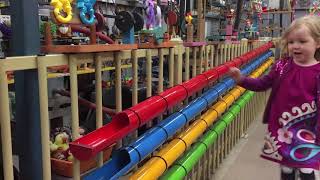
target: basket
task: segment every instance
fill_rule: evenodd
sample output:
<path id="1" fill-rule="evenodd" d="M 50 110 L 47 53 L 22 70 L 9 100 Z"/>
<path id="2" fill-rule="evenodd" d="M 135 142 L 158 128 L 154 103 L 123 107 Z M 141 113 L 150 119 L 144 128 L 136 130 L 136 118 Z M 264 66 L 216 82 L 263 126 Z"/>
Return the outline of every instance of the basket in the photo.
<path id="1" fill-rule="evenodd" d="M 53 158 L 51 158 L 51 167 L 53 172 L 58 175 L 69 177 L 73 177 L 73 163 L 70 161 L 61 160 Z M 97 166 L 96 158 L 91 159 L 86 161 L 80 161 L 80 170 L 81 174 Z M 112 150 L 112 146 L 107 149 L 103 151 L 103 160 L 104 162 L 108 160 L 110 157 Z"/>

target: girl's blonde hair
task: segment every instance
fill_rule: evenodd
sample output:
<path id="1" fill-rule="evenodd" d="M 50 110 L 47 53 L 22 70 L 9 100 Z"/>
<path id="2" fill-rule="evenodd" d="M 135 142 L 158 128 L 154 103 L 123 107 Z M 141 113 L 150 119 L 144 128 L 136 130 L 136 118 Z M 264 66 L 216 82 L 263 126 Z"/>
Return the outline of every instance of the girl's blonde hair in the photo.
<path id="1" fill-rule="evenodd" d="M 320 43 L 320 18 L 319 16 L 309 15 L 308 16 L 304 16 L 293 21 L 290 26 L 286 29 L 281 38 L 281 44 L 282 54 L 288 54 L 288 42 L 287 38 L 290 33 L 294 30 L 301 27 L 302 26 L 306 26 L 309 30 L 310 34 L 313 38 L 315 41 Z M 317 49 L 315 53 L 315 57 L 319 62 L 320 58 L 320 49 Z"/>

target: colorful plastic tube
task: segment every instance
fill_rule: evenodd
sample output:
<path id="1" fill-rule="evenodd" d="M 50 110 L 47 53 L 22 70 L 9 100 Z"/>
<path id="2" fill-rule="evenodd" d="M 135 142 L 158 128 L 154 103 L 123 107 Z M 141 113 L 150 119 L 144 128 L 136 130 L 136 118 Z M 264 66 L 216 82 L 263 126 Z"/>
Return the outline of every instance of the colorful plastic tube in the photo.
<path id="1" fill-rule="evenodd" d="M 160 179 L 170 180 L 174 180 L 183 179 L 204 154 L 208 148 L 215 142 L 220 134 L 222 134 L 225 129 L 228 125 L 237 115 L 240 111 L 239 107 L 243 108 L 245 105 L 253 97 L 254 93 L 250 91 L 248 91 L 230 108 L 228 112 L 224 114 L 216 124 L 214 124 L 212 128 L 197 142 L 191 147 L 189 151 L 174 164 Z"/>
<path id="2" fill-rule="evenodd" d="M 196 92 L 204 88 L 209 86 L 209 84 L 226 74 L 229 68 L 230 67 L 244 64 L 252 60 L 247 58 L 255 58 L 273 46 L 272 43 L 267 43 L 254 51 L 244 54 L 227 65 L 221 65 L 215 68 L 197 76 L 188 81 L 169 89 L 158 95 L 150 98 L 112 117 L 112 121 L 108 124 L 70 143 L 70 150 L 77 159 L 82 160 L 86 160 L 92 158 L 99 152 L 108 147 L 134 130 L 156 117 L 160 115 L 185 99 L 191 96 Z"/>
<path id="3" fill-rule="evenodd" d="M 129 179 L 156 179 L 162 175 L 168 167 L 172 165 L 177 158 L 184 153 L 189 146 L 201 136 L 204 131 L 230 106 L 245 90 L 244 88 L 237 87 L 232 90 L 219 101 L 208 111 L 204 114 L 189 127 L 186 131 L 179 135 L 156 154 L 136 172 Z M 257 70 L 253 73 L 251 77 L 257 77 L 261 75 L 263 71 L 264 71 L 269 67 L 273 60 L 269 60 L 261 66 L 259 70 Z M 225 124 L 221 124 L 219 127 L 219 130 L 224 128 L 226 126 L 231 122 L 230 117 L 233 114 L 229 114 L 225 118 Z M 256 64 L 255 62 L 251 64 Z"/>
<path id="4" fill-rule="evenodd" d="M 121 150 L 117 151 L 113 155 L 111 160 L 101 168 L 97 169 L 84 178 L 85 180 L 102 179 L 117 179 L 122 176 L 128 171 L 152 152 L 170 137 L 175 134 L 177 130 L 184 126 L 188 121 L 192 119 L 198 114 L 211 104 L 230 87 L 234 85 L 234 81 L 228 78 L 209 90 L 200 97 L 195 100 L 182 110 L 172 115 L 164 120 L 155 127 L 148 131 L 135 142 Z M 226 100 L 230 106 L 235 99 L 235 96 L 240 96 L 240 93 L 238 89 L 234 90 L 232 95 L 226 95 Z M 207 120 L 207 124 L 211 124 L 213 121 L 209 123 L 211 119 L 209 114 L 209 119 Z M 120 157 L 125 158 L 120 162 L 118 161 Z M 263 62 L 261 61 L 265 60 L 260 58 L 258 61 Z M 225 109 L 218 113 L 221 114 Z M 207 127 L 205 125 L 203 132 Z M 254 63 L 258 65 L 260 64 Z M 158 169 L 159 167 L 155 168 Z"/>

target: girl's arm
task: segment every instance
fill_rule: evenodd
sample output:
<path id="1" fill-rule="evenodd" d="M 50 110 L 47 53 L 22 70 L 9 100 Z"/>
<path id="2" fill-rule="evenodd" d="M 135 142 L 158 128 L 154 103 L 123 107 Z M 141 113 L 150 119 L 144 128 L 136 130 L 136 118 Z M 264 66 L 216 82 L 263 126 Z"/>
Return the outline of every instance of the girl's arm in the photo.
<path id="1" fill-rule="evenodd" d="M 270 76 L 270 72 L 269 74 L 263 76 L 259 78 L 255 78 L 245 77 L 243 76 L 238 84 L 239 85 L 244 88 L 253 91 L 264 91 L 268 89 L 272 86 L 273 79 L 271 75 Z"/>
<path id="2" fill-rule="evenodd" d="M 263 75 L 263 76 L 259 78 L 255 78 L 245 77 L 245 76 L 241 74 L 240 70 L 236 68 L 230 68 L 230 74 L 231 76 L 237 83 L 239 85 L 246 89 L 253 91 L 264 91 L 272 87 L 273 81 L 276 74 L 275 70 L 275 66 L 276 65 L 272 66 L 271 70 L 267 75 Z"/>

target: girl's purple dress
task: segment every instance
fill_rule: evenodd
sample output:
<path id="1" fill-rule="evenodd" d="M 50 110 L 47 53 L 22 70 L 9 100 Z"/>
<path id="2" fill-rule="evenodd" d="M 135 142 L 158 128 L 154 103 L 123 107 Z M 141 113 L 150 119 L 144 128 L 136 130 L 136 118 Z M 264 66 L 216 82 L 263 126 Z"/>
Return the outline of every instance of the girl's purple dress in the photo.
<path id="1" fill-rule="evenodd" d="M 240 85 L 244 88 L 255 91 L 263 91 L 269 88 L 273 88 L 265 111 L 264 122 L 268 121 L 268 132 L 265 137 L 265 142 L 261 156 L 266 159 L 277 162 L 288 167 L 305 168 L 311 168 L 319 170 L 320 162 L 320 147 L 314 143 L 315 139 L 316 109 L 315 99 L 316 97 L 316 77 L 320 72 L 320 63 L 307 67 L 303 67 L 295 64 L 291 57 L 286 59 L 278 61 L 273 67 L 269 73 L 261 78 L 257 79 L 249 78 L 242 78 Z M 291 66 L 284 72 L 284 66 Z"/>

